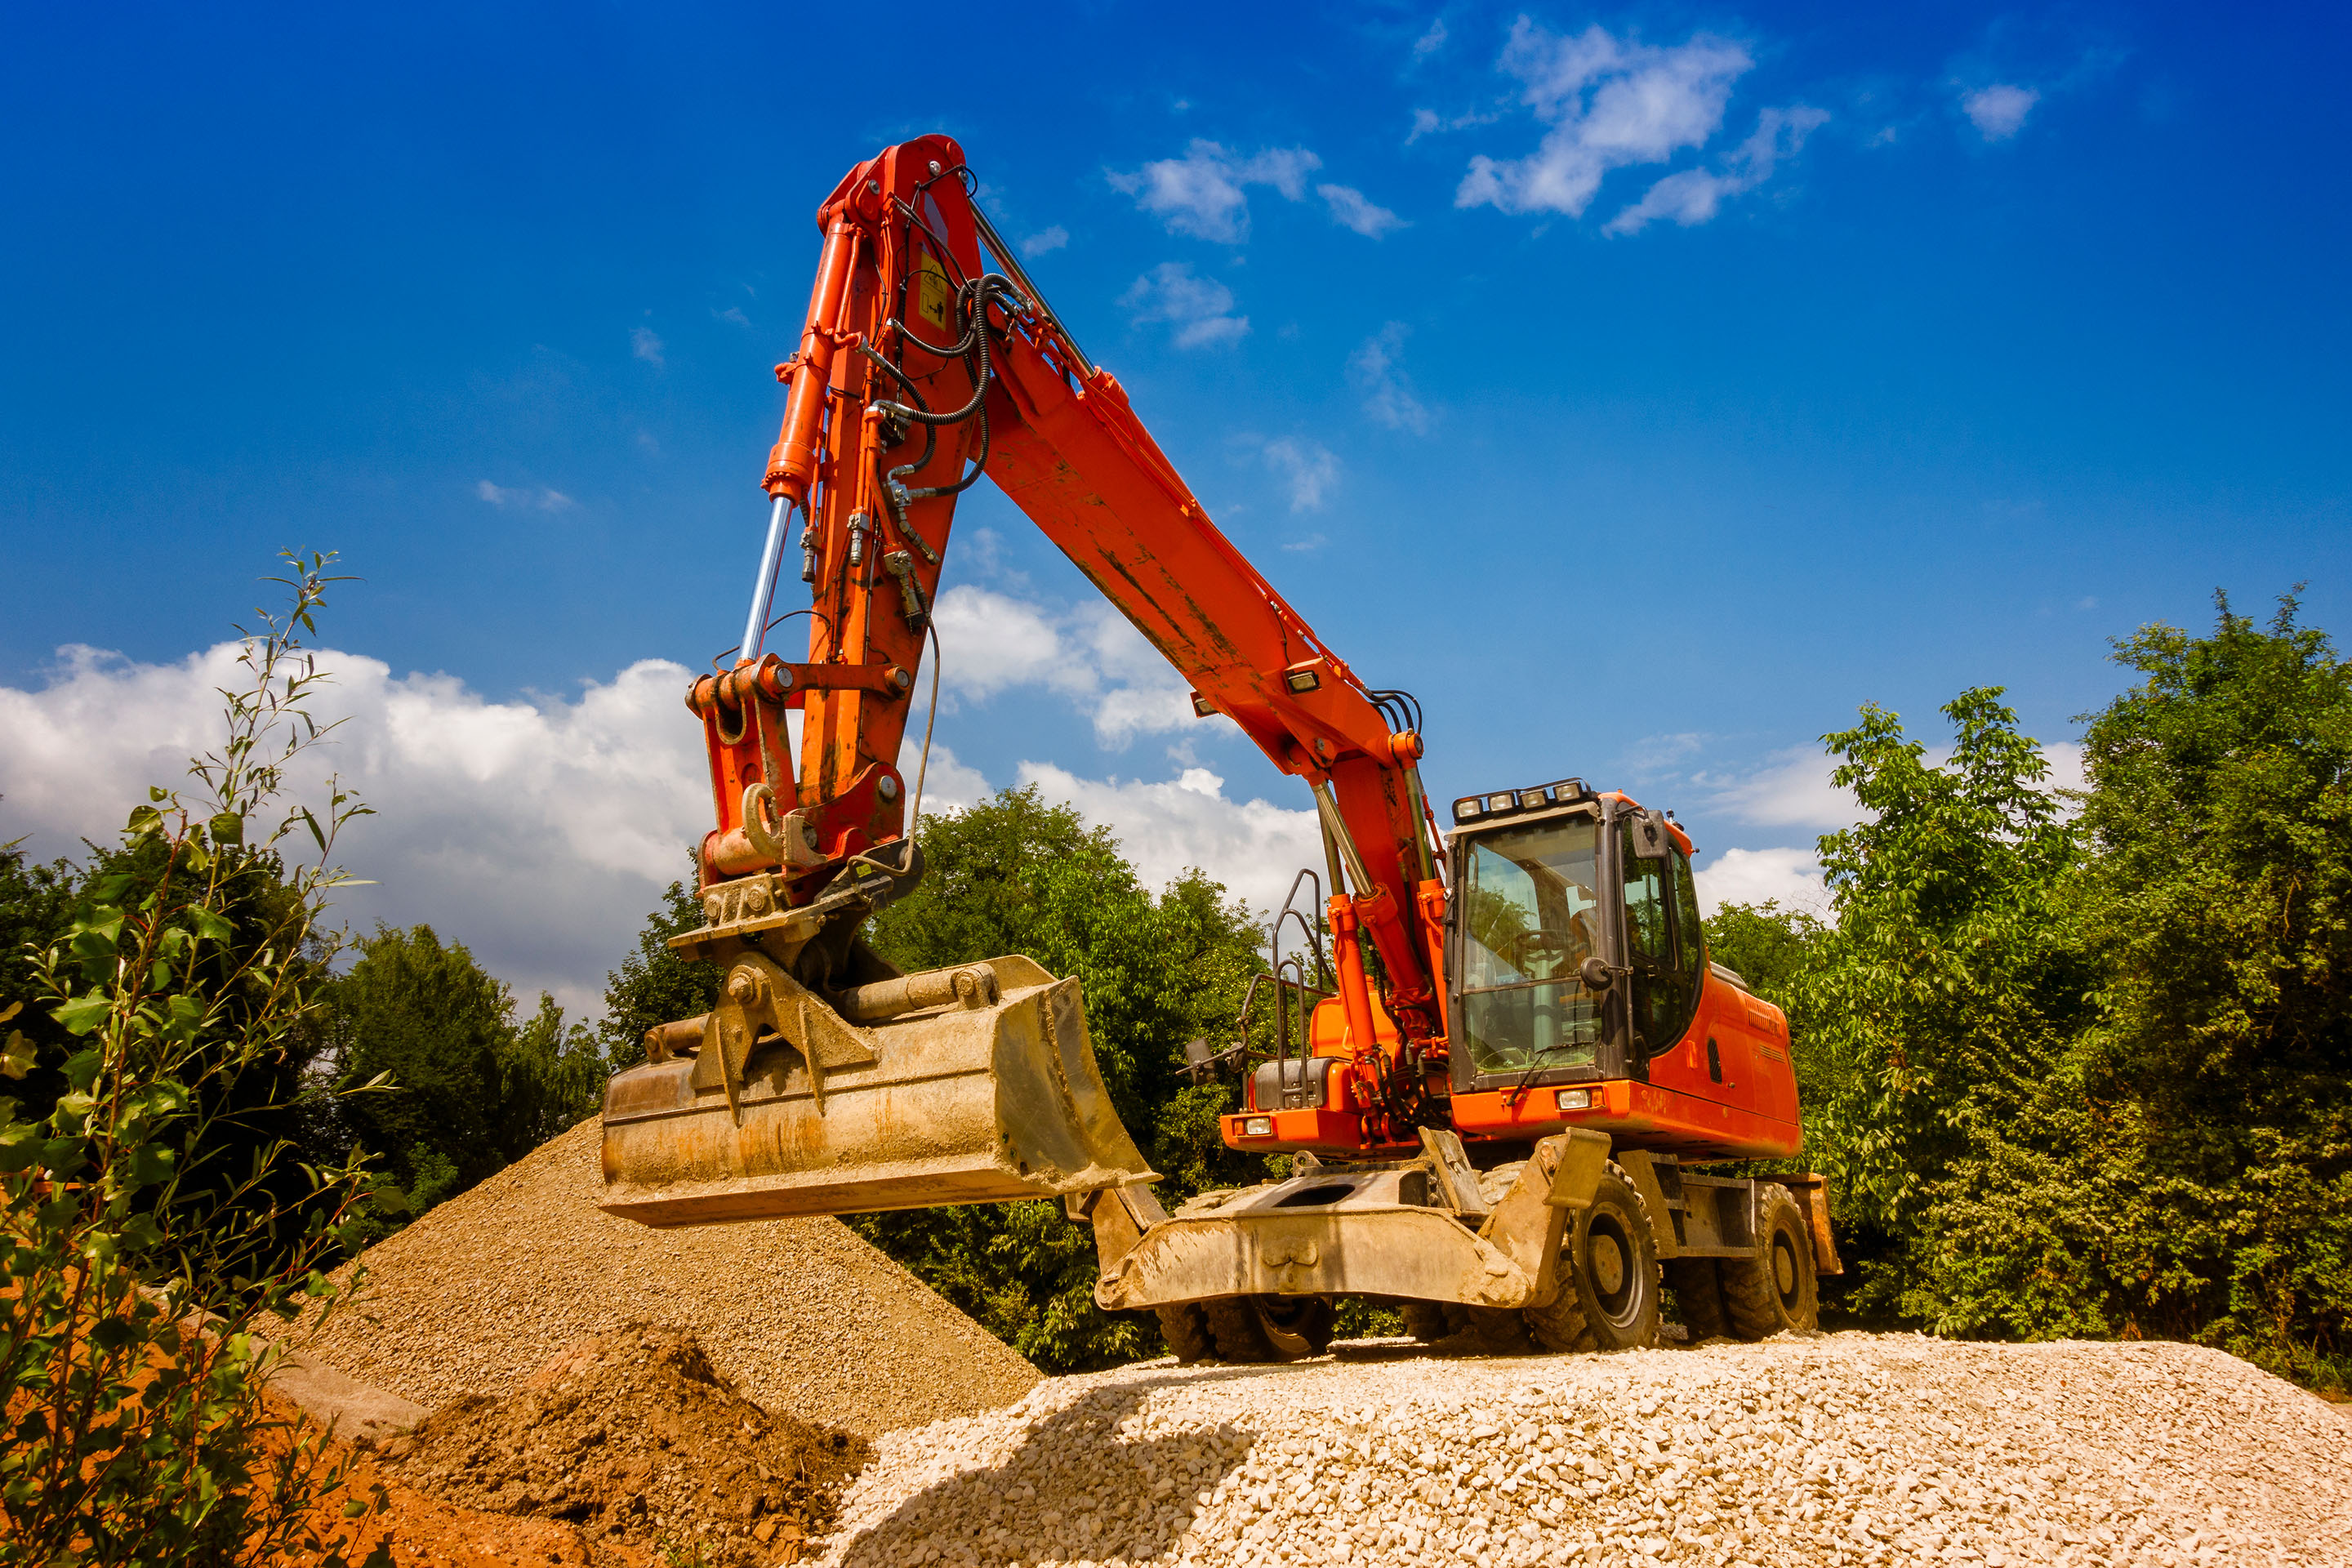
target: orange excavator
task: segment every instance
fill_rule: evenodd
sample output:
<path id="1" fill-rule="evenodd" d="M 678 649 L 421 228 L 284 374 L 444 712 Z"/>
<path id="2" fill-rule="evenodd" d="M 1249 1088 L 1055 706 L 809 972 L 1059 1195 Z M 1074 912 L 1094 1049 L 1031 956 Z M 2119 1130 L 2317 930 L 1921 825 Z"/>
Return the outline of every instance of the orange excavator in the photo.
<path id="1" fill-rule="evenodd" d="M 1220 531 L 1133 411 L 1120 383 L 1087 355 L 972 198 L 976 182 L 955 142 L 934 134 L 896 145 L 853 169 L 818 211 L 823 247 L 799 349 L 777 369 L 787 405 L 763 479 L 771 516 L 741 643 L 687 695 L 707 739 L 716 824 L 699 848 L 702 923 L 671 946 L 726 972 L 714 1010 L 649 1031 L 646 1062 L 612 1079 L 604 1110 L 604 1207 L 657 1226 L 1048 1196 L 1095 1234 L 1103 1308 L 1154 1310 L 1180 1359 L 1280 1360 L 1321 1351 L 1342 1296 L 1398 1303 L 1413 1332 L 1590 1349 L 1654 1342 L 1665 1282 L 1691 1333 L 1758 1336 L 1815 1321 L 1818 1274 L 1839 1270 L 1820 1177 L 1710 1175 L 1692 1166 L 1795 1155 L 1802 1140 L 1785 1017 L 1707 955 L 1685 835 L 1669 816 L 1570 777 L 1455 799 L 1445 835 L 1423 795 L 1419 705 L 1405 692 L 1368 688 Z M 934 710 L 939 651 L 931 620 L 958 497 L 985 474 L 1191 683 L 1196 713 L 1224 716 L 1310 794 L 1321 823 L 1328 884 L 1303 871 L 1232 1047 L 1188 1047 L 1195 1073 L 1239 1072 L 1242 1101 L 1221 1129 L 1232 1148 L 1292 1157 L 1286 1179 L 1195 1196 L 1170 1214 L 1099 1079 L 1076 984 L 1017 955 L 907 975 L 865 944 L 862 923 L 922 876 L 902 757 L 928 641 Z M 808 607 L 775 616 L 774 588 L 795 545 Z M 796 615 L 807 618 L 804 658 L 768 651 L 769 635 Z"/>

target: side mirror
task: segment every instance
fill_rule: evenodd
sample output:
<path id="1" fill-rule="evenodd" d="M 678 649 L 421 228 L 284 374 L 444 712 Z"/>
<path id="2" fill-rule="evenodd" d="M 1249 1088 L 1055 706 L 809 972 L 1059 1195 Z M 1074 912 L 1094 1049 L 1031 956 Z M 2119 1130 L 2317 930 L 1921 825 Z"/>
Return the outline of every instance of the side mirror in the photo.
<path id="1" fill-rule="evenodd" d="M 1673 841 L 1663 816 L 1646 809 L 1629 820 L 1631 843 L 1635 857 L 1646 860 L 1665 860 L 1671 857 Z"/>
<path id="2" fill-rule="evenodd" d="M 1596 992 L 1606 991 L 1613 982 L 1613 973 L 1598 954 L 1586 956 L 1580 968 L 1580 978 L 1587 990 Z"/>

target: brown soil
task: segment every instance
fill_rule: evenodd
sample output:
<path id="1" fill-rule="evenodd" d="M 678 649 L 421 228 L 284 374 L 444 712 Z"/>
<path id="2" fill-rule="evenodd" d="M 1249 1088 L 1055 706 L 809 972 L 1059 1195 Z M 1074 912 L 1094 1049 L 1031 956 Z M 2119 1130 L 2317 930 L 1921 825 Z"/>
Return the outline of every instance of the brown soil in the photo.
<path id="1" fill-rule="evenodd" d="M 436 1410 L 465 1394 L 514 1394 L 550 1358 L 581 1340 L 648 1321 L 694 1331 L 719 1373 L 766 1410 L 869 1436 L 992 1408 L 1017 1399 L 1039 1381 L 1036 1369 L 849 1229 L 832 1219 L 783 1220 L 659 1231 L 601 1213 L 600 1126 L 591 1119 L 367 1251 L 365 1288 L 302 1347 L 348 1376 Z"/>
<path id="2" fill-rule="evenodd" d="M 762 1411 L 718 1373 L 693 1336 L 639 1325 L 574 1345 L 542 1369 L 522 1392 L 502 1398 L 462 1396 L 383 1450 L 386 1468 L 407 1488 L 457 1508 L 550 1521 L 577 1531 L 570 1553 L 557 1546 L 558 1561 L 581 1562 L 583 1547 L 598 1561 L 614 1543 L 724 1568 L 759 1568 L 796 1559 L 802 1543 L 831 1523 L 839 1489 L 871 1456 L 866 1439 Z"/>

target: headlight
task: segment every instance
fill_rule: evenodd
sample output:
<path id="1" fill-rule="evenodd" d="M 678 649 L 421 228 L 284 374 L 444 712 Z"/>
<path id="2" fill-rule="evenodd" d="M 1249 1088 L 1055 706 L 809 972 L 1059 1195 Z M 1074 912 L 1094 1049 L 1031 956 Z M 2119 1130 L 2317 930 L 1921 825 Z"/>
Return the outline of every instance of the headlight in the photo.
<path id="1" fill-rule="evenodd" d="M 1242 1123 L 1242 1135 L 1245 1137 L 1273 1137 L 1275 1129 L 1273 1118 L 1265 1116 L 1246 1117 Z"/>
<path id="2" fill-rule="evenodd" d="M 1582 1089 L 1559 1089 L 1556 1099 L 1557 1109 L 1561 1111 L 1580 1110 L 1590 1109 L 1592 1102 L 1591 1090 Z"/>

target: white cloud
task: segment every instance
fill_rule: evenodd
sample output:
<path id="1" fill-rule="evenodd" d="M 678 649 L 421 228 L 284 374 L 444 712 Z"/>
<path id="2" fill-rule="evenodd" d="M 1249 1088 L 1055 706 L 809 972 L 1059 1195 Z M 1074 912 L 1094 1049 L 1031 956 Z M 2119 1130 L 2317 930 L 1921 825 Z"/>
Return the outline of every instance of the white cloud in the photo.
<path id="1" fill-rule="evenodd" d="M 1412 56 L 1416 60 L 1427 58 L 1441 48 L 1447 40 L 1448 31 L 1442 16 L 1433 20 L 1427 30 L 1416 40 L 1412 48 Z"/>
<path id="2" fill-rule="evenodd" d="M 1259 798 L 1239 803 L 1223 797 L 1223 780 L 1207 769 L 1187 768 L 1174 781 L 1088 780 L 1049 763 L 1024 762 L 1018 770 L 1022 785 L 1036 785 L 1044 797 L 1073 805 L 1087 820 L 1108 827 L 1135 864 L 1145 886 L 1159 889 L 1193 866 L 1201 868 L 1264 917 L 1275 912 L 1300 867 L 1322 865 L 1322 842 L 1314 810 L 1283 808 Z"/>
<path id="3" fill-rule="evenodd" d="M 1732 848 L 1717 855 L 1705 865 L 1693 867 L 1703 911 L 1711 918 L 1723 903 L 1759 904 L 1771 899 L 1783 908 L 1801 910 L 1827 921 L 1831 914 L 1830 900 L 1811 850 L 1778 847 L 1762 849 Z"/>
<path id="4" fill-rule="evenodd" d="M 1195 277 L 1188 263 L 1165 262 L 1134 282 L 1118 301 L 1132 311 L 1137 325 L 1162 321 L 1171 325 L 1173 343 L 1180 348 L 1227 345 L 1238 342 L 1249 330 L 1248 317 L 1232 314 L 1234 300 L 1231 290 L 1219 281 Z"/>
<path id="5" fill-rule="evenodd" d="M 525 1001 L 543 987 L 573 1010 L 598 1008 L 604 975 L 623 955 L 663 886 L 689 873 L 689 848 L 709 827 L 709 789 L 698 729 L 678 703 L 690 672 L 668 661 L 641 660 L 605 682 L 584 682 L 577 698 L 494 703 L 447 675 L 395 676 L 382 660 L 326 649 L 318 665 L 331 675 L 314 710 L 349 721 L 293 781 L 310 788 L 337 772 L 381 814 L 356 821 L 341 847 L 352 873 L 379 883 L 340 894 L 335 915 L 354 924 L 431 922 L 446 940 L 463 942 Z M 25 834 L 41 855 L 77 851 L 81 837 L 108 843 L 149 784 L 180 783 L 187 757 L 218 743 L 218 688 L 239 685 L 236 644 L 224 644 L 171 665 L 144 665 L 84 647 L 65 647 L 47 686 L 34 691 L 0 687 L 0 839 Z"/>
<path id="6" fill-rule="evenodd" d="M 1766 826 L 1798 826 L 1827 831 L 1845 827 L 1862 819 L 1864 813 L 1853 795 L 1830 782 L 1838 762 L 1816 747 L 1792 747 L 1773 753 L 1764 767 L 1736 781 L 1698 773 L 1692 782 L 1715 792 L 1707 804 L 1744 823 Z M 2046 789 L 2081 789 L 2084 783 L 2082 746 L 2074 742 L 2052 742 L 2039 746 L 2049 771 L 2042 784 Z M 1948 764 L 1953 749 L 1948 744 L 1926 748 L 1925 762 L 1939 767 Z"/>
<path id="7" fill-rule="evenodd" d="M 1638 203 L 1626 208 L 1604 226 L 1611 235 L 1634 234 L 1654 219 L 1668 218 L 1683 226 L 1693 226 L 1714 218 L 1723 199 L 1752 190 L 1769 178 L 1780 160 L 1796 155 L 1811 132 L 1830 118 L 1825 111 L 1801 105 L 1784 109 L 1767 109 L 1761 113 L 1757 130 L 1714 170 L 1696 168 L 1673 174 L 1656 182 Z"/>
<path id="8" fill-rule="evenodd" d="M 1170 732 L 1201 721 L 1191 708 L 1188 685 L 1123 616 L 1108 604 L 1090 603 L 1058 616 L 1036 605 L 981 587 L 959 584 L 941 595 L 934 612 L 942 650 L 941 685 L 950 693 L 983 701 L 1015 687 L 1036 687 L 1068 698 L 1090 716 L 1099 744 L 1122 748 L 1142 734 Z"/>
<path id="9" fill-rule="evenodd" d="M 1252 185 L 1268 186 L 1294 203 L 1304 197 L 1306 177 L 1322 165 L 1319 157 L 1304 148 L 1266 150 L 1245 159 L 1213 142 L 1195 139 L 1181 158 L 1155 161 L 1134 172 L 1108 172 L 1111 186 L 1136 198 L 1139 206 L 1159 217 L 1173 232 L 1218 242 L 1238 245 L 1247 237 L 1249 220 L 1246 191 Z"/>
<path id="10" fill-rule="evenodd" d="M 740 307 L 731 306 L 723 310 L 717 310 L 713 312 L 715 318 L 730 323 L 739 327 L 749 328 L 751 324 L 747 315 Z"/>
<path id="11" fill-rule="evenodd" d="M 1962 95 L 1960 107 L 1987 142 L 2004 141 L 2017 136 L 2029 114 L 2042 98 L 2040 89 L 2006 83 L 1995 83 Z"/>
<path id="12" fill-rule="evenodd" d="M 1597 25 L 1572 37 L 1559 37 L 1522 16 L 1515 25 L 1499 64 L 1523 84 L 1522 99 L 1550 129 L 1532 155 L 1514 161 L 1475 156 L 1455 196 L 1458 207 L 1491 205 L 1509 213 L 1551 212 L 1580 216 L 1612 168 L 1664 162 L 1679 151 L 1701 146 L 1719 129 L 1733 84 L 1754 64 L 1746 47 L 1703 33 L 1677 47 L 1662 48 L 1620 40 Z"/>
<path id="13" fill-rule="evenodd" d="M 649 328 L 639 326 L 632 331 L 632 344 L 635 356 L 649 363 L 658 368 L 664 365 L 664 342 Z"/>
<path id="14" fill-rule="evenodd" d="M 1262 454 L 1267 466 L 1282 478 L 1288 491 L 1290 510 L 1295 512 L 1321 510 L 1327 490 L 1338 481 L 1341 467 L 1336 455 L 1319 443 L 1306 438 L 1284 437 L 1266 442 Z"/>
<path id="15" fill-rule="evenodd" d="M 1022 239 L 1018 244 L 1024 258 L 1032 258 L 1066 247 L 1070 237 L 1066 227 L 1056 225 Z"/>
<path id="16" fill-rule="evenodd" d="M 1425 434 L 1429 424 L 1427 411 L 1413 394 L 1410 381 L 1399 366 L 1402 343 L 1410 330 L 1404 323 L 1391 321 L 1360 345 L 1347 363 L 1349 384 L 1362 395 L 1364 409 L 1375 421 L 1390 428 Z"/>
<path id="17" fill-rule="evenodd" d="M 1360 235 L 1376 239 L 1395 228 L 1408 226 L 1396 213 L 1370 202 L 1353 187 L 1334 184 L 1323 184 L 1316 187 L 1328 205 L 1335 221 Z"/>
<path id="18" fill-rule="evenodd" d="M 513 488 L 501 487 L 488 479 L 478 482 L 476 492 L 482 500 L 501 508 L 514 507 L 556 511 L 571 509 L 578 503 L 563 493 L 549 488 L 517 487 Z"/>

